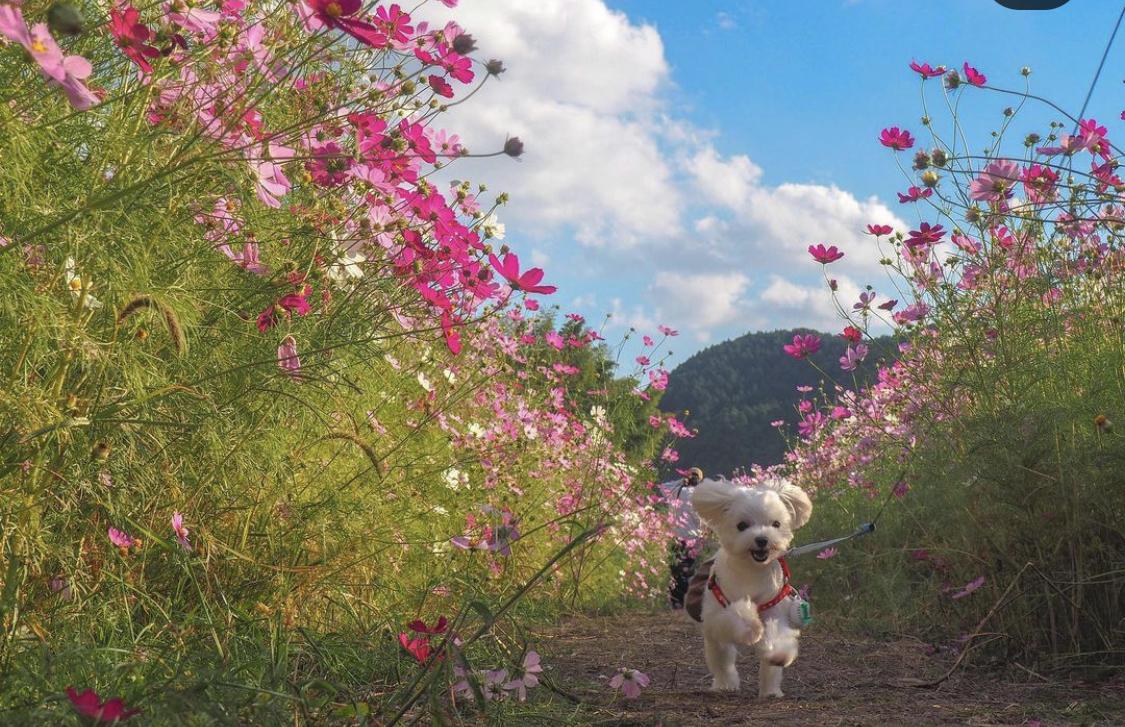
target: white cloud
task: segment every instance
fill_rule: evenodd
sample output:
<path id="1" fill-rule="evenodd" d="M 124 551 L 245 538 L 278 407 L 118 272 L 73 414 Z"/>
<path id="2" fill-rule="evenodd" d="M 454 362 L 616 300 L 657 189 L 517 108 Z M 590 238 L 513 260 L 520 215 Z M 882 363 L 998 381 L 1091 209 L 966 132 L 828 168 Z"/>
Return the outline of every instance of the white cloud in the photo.
<path id="1" fill-rule="evenodd" d="M 667 272 L 658 272 L 650 289 L 651 297 L 661 313 L 676 323 L 689 323 L 698 333 L 706 333 L 712 328 L 735 322 L 746 302 L 743 295 L 750 283 L 749 277 L 740 273 L 716 273 L 682 274 Z"/>
<path id="2" fill-rule="evenodd" d="M 660 91 L 668 82 L 668 68 L 660 35 L 653 26 L 633 23 L 622 13 L 608 9 L 601 0 L 488 0 L 450 10 L 432 3 L 420 13 L 432 20 L 453 18 L 477 39 L 477 59 L 501 58 L 508 70 L 497 79 L 490 79 L 470 103 L 452 108 L 442 123 L 458 133 L 472 153 L 486 153 L 499 149 L 507 136 L 519 136 L 526 148 L 518 163 L 507 158 L 455 162 L 457 173 L 486 178 L 491 189 L 508 191 L 513 199 L 504 213 L 505 219 L 544 236 L 571 230 L 584 245 L 630 247 L 650 238 L 674 235 L 679 229 L 682 201 L 661 143 Z"/>

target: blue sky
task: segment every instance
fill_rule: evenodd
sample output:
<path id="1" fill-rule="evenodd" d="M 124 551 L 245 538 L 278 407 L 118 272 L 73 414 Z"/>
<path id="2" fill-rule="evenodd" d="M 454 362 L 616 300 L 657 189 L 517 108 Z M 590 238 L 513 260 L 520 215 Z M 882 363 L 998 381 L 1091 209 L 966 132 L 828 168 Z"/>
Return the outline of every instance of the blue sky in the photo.
<path id="1" fill-rule="evenodd" d="M 504 158 L 463 161 L 459 174 L 508 192 L 513 201 L 500 212 L 508 242 L 526 261 L 541 265 L 560 290 L 552 302 L 596 320 L 613 311 L 606 338 L 619 339 L 631 325 L 645 332 L 664 322 L 682 331 L 674 347 L 677 361 L 704 346 L 753 330 L 802 325 L 838 329 L 821 271 L 803 250 L 812 243 L 837 244 L 848 256 L 832 269 L 851 298 L 867 282 L 892 298 L 871 240 L 860 233 L 869 221 L 909 226 L 927 218 L 926 208 L 899 205 L 894 194 L 908 186 L 890 153 L 875 141 L 881 128 L 895 124 L 922 133 L 918 77 L 906 68 L 911 59 L 958 66 L 966 59 L 988 76 L 990 85 L 1022 89 L 1021 65 L 1032 68 L 1032 89 L 1076 114 L 1121 7 L 1116 1 L 1075 0 L 1052 12 L 1011 11 L 986 0 L 911 2 L 884 0 L 694 0 L 687 2 L 632 0 L 466 0 L 454 15 L 477 39 L 481 58 L 500 57 L 510 70 L 450 116 L 448 127 L 461 133 L 471 151 L 493 151 L 509 133 L 524 140 L 527 152 L 519 162 Z M 1120 33 L 1087 113 L 1120 135 L 1125 42 Z M 1015 98 L 968 88 L 960 102 L 960 115 L 974 146 L 983 146 Z M 1014 126 L 1013 141 L 1058 116 L 1036 108 L 1023 111 Z M 934 120 L 947 121 L 938 80 L 928 81 Z"/>

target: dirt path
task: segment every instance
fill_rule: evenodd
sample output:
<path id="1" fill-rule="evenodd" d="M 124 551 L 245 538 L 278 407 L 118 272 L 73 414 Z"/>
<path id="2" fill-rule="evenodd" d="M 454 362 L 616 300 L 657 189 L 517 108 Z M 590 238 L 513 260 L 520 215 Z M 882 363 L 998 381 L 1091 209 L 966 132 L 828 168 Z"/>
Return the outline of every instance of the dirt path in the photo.
<path id="1" fill-rule="evenodd" d="M 537 634 L 552 685 L 587 705 L 588 724 L 685 726 L 696 725 L 976 725 L 1125 725 L 1125 681 L 1096 685 L 1054 682 L 1014 668 L 1006 673 L 976 670 L 960 671 L 936 689 L 900 686 L 902 678 L 933 679 L 948 670 L 952 657 L 929 656 L 925 645 L 912 639 L 887 642 L 840 637 L 813 626 L 803 636 L 801 655 L 794 667 L 786 670 L 783 700 L 757 701 L 757 666 L 747 649 L 738 662 L 744 690 L 736 695 L 707 692 L 709 680 L 702 657 L 702 637 L 681 612 L 656 614 L 632 614 L 603 618 L 577 618 Z M 640 670 L 651 676 L 651 684 L 636 701 L 615 700 L 607 679 L 619 665 Z"/>

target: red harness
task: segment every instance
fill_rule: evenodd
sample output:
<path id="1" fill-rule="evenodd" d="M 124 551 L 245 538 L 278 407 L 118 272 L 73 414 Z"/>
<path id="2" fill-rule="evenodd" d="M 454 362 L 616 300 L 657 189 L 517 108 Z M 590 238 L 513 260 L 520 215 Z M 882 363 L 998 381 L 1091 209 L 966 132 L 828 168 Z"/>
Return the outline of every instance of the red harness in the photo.
<path id="1" fill-rule="evenodd" d="M 775 596 L 766 602 L 757 606 L 758 613 L 761 614 L 775 606 L 787 597 L 797 591 L 790 585 L 790 571 L 785 558 L 780 558 L 776 561 L 780 564 L 784 578 L 783 585 Z M 722 591 L 713 571 L 708 581 L 708 588 L 722 607 L 727 608 L 730 604 L 729 600 Z"/>

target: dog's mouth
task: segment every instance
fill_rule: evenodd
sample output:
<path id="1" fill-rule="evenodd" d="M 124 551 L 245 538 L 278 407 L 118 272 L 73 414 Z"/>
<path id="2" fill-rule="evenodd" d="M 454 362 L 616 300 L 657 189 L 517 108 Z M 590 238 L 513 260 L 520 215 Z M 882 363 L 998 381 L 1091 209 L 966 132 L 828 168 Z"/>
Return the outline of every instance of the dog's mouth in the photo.
<path id="1" fill-rule="evenodd" d="M 769 556 L 769 549 L 751 549 L 750 553 L 754 561 L 759 563 L 763 563 L 767 561 Z"/>

